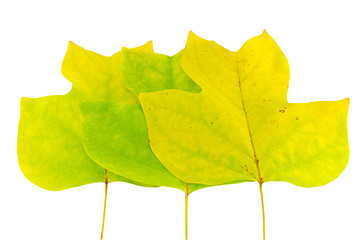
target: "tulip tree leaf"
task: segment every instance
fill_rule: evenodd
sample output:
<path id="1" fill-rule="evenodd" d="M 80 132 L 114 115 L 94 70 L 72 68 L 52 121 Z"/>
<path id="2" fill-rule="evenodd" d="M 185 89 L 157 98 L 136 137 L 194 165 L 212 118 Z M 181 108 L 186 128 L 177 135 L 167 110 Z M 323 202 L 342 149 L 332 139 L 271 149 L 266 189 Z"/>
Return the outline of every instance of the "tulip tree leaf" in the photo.
<path id="1" fill-rule="evenodd" d="M 146 122 L 144 116 L 141 106 L 138 104 L 127 104 L 112 102 L 98 102 L 91 101 L 87 102 L 81 102 L 79 105 L 83 121 L 83 126 L 84 146 L 87 153 L 92 159 L 105 168 L 113 172 L 134 180 L 152 185 L 164 186 L 177 188 L 186 192 L 190 193 L 205 186 L 198 184 L 186 183 L 181 181 L 170 173 L 158 160 L 150 149 Z M 133 93 L 137 95 L 141 92 L 145 91 L 149 92 L 172 88 L 176 88 L 196 93 L 202 90 L 192 80 L 188 78 L 182 70 L 180 62 L 182 54 L 181 52 L 172 57 L 160 54 L 142 53 L 124 50 L 123 52 L 122 71 L 124 83 Z"/>
<path id="2" fill-rule="evenodd" d="M 50 96 L 38 98 L 21 98 L 21 115 L 19 124 L 18 143 L 18 150 L 19 164 L 24 175 L 33 183 L 48 190 L 60 190 L 95 182 L 105 182 L 105 177 L 109 182 L 122 181 L 144 186 L 151 186 L 109 172 L 105 175 L 105 169 L 98 165 L 90 159 L 84 150 L 78 100 L 110 100 L 125 103 L 134 103 L 138 101 L 136 96 L 123 86 L 120 71 L 121 58 L 122 54 L 118 52 L 111 57 L 106 57 L 84 49 L 70 42 L 62 67 L 62 72 L 65 77 L 72 82 L 72 89 L 68 94 L 60 96 Z M 153 52 L 152 43 L 150 42 L 143 46 L 128 51 Z"/>
<path id="3" fill-rule="evenodd" d="M 308 103 L 287 103 L 287 94 L 289 75 L 289 69 L 286 57 L 271 37 L 266 32 L 247 41 L 238 52 L 232 52 L 211 41 L 207 41 L 190 32 L 182 61 L 182 67 L 186 74 L 202 88 L 202 92 L 197 94 L 176 90 L 167 90 L 151 93 L 142 93 L 139 98 L 143 108 L 147 122 L 151 147 L 156 156 L 169 171 L 182 181 L 213 185 L 235 180 L 245 180 L 262 182 L 271 181 L 285 181 L 299 186 L 310 187 L 323 185 L 335 179 L 343 170 L 348 162 L 349 152 L 347 134 L 347 116 L 349 100 L 312 102 Z"/>

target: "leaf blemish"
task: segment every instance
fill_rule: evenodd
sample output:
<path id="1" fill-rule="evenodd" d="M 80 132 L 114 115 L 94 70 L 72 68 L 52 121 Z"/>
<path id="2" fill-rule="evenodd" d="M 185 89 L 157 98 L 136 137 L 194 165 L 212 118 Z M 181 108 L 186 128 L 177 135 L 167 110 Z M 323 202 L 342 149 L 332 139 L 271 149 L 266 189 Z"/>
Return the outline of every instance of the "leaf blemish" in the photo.
<path id="1" fill-rule="evenodd" d="M 285 110 L 284 109 L 280 109 L 279 112 L 284 113 L 285 113 Z"/>

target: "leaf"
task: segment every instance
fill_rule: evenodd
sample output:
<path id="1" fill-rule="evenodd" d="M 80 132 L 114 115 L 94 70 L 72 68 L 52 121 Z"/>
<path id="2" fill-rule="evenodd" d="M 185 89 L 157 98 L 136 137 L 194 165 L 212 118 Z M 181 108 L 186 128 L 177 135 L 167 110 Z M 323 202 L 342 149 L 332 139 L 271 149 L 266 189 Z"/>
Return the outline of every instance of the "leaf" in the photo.
<path id="1" fill-rule="evenodd" d="M 164 186 L 177 188 L 188 193 L 206 186 L 182 182 L 170 173 L 158 160 L 150 149 L 146 122 L 144 116 L 141 106 L 138 104 L 127 104 L 112 102 L 96 102 L 81 102 L 79 105 L 83 121 L 84 146 L 87 153 L 92 159 L 105 168 L 113 172 L 134 180 L 152 185 Z M 177 88 L 193 92 L 199 92 L 200 88 L 190 79 L 182 71 L 180 62 L 182 54 L 181 52 L 172 57 L 160 54 L 142 53 L 123 50 L 122 72 L 125 85 L 137 95 L 141 92 L 145 91 L 149 92 L 161 90 L 169 88 Z"/>
<path id="2" fill-rule="evenodd" d="M 236 180 L 245 180 L 262 182 L 271 181 L 285 181 L 299 186 L 310 187 L 323 185 L 335 179 L 343 170 L 348 162 L 347 115 L 349 100 L 302 103 L 287 103 L 287 96 L 289 70 L 287 59 L 272 38 L 265 32 L 247 41 L 238 52 L 232 52 L 211 41 L 205 40 L 190 32 L 182 61 L 182 67 L 186 74 L 202 88 L 202 92 L 197 94 L 184 92 L 179 90 L 168 90 L 152 93 L 143 93 L 139 96 L 146 117 L 151 147 L 156 156 L 169 171 L 182 181 L 213 185 Z"/>
<path id="3" fill-rule="evenodd" d="M 122 80 L 120 75 L 121 53 L 117 53 L 110 57 L 106 57 L 84 49 L 70 42 L 62 67 L 62 72 L 65 77 L 72 82 L 72 90 L 64 96 L 50 96 L 39 98 L 21 98 L 21 115 L 19 123 L 18 144 L 18 155 L 20 168 L 26 177 L 36 185 L 49 190 L 60 190 L 95 182 L 115 181 L 122 181 L 144 186 L 149 186 L 112 173 L 105 174 L 105 170 L 90 159 L 84 150 L 82 136 L 80 115 L 77 104 L 79 100 L 109 100 L 127 103 L 137 101 L 137 97 L 123 86 Z M 131 51 L 152 52 L 152 43 L 150 42 Z"/>

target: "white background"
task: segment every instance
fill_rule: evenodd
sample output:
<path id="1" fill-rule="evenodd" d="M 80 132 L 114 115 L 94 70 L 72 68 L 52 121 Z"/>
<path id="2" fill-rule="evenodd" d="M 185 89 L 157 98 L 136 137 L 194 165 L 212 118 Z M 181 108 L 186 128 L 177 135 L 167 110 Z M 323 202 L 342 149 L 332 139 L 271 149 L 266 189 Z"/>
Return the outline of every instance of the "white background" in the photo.
<path id="1" fill-rule="evenodd" d="M 72 86 L 61 74 L 60 68 L 69 40 L 87 49 L 106 55 L 111 55 L 123 46 L 134 47 L 153 39 L 155 52 L 172 55 L 184 47 L 189 29 L 204 38 L 213 40 L 231 50 L 236 50 L 249 38 L 261 34 L 264 29 L 273 37 L 287 56 L 291 71 L 288 102 L 304 102 L 322 100 L 338 100 L 347 97 L 351 99 L 349 118 L 350 161 L 346 169 L 339 178 L 326 186 L 308 189 L 281 182 L 272 182 L 264 184 L 267 232 L 267 240 L 319 240 L 362 239 L 361 225 L 362 203 L 360 178 L 362 170 L 362 155 L 361 130 L 362 116 L 361 75 L 362 63 L 361 6 L 355 1 L 275 1 L 154 1 L 67 1 L 1 1 L 0 6 L 0 122 L 0 238 L 10 240 L 24 239 L 49 240 L 100 240 L 104 190 L 102 182 L 58 192 L 46 191 L 32 184 L 22 175 L 17 162 L 16 147 L 20 100 L 21 96 L 34 97 L 66 93 Z M 184 239 L 184 196 L 182 191 L 167 188 L 149 189 L 122 183 L 112 183 L 109 187 L 109 197 L 104 240 L 180 240 Z M 215 187 L 201 190 L 190 195 L 189 218 L 189 240 L 262 240 L 262 219 L 258 183 L 245 183 L 231 186 Z"/>

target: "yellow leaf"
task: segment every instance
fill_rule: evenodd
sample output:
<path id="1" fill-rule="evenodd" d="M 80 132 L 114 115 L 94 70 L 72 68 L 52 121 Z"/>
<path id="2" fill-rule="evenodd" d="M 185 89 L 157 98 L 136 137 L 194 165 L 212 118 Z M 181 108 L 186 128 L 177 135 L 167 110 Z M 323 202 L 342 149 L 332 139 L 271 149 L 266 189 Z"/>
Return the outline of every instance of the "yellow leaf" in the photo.
<path id="1" fill-rule="evenodd" d="M 287 96 L 289 73 L 289 66 L 286 58 L 273 39 L 264 30 L 264 33 L 247 41 L 238 52 L 232 52 L 211 41 L 204 40 L 191 32 L 183 55 L 182 66 L 186 74 L 202 88 L 202 92 L 197 94 L 176 90 L 168 90 L 152 93 L 141 93 L 140 98 L 147 121 L 151 146 L 158 159 L 177 177 L 186 182 L 214 185 L 237 180 L 248 181 L 253 180 L 262 183 L 268 181 L 285 181 L 299 186 L 310 187 L 323 185 L 335 179 L 344 169 L 348 161 L 347 116 L 349 100 L 302 103 L 287 103 Z"/>

